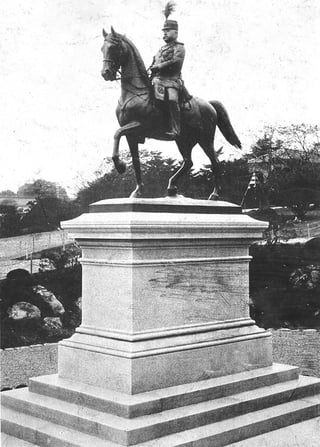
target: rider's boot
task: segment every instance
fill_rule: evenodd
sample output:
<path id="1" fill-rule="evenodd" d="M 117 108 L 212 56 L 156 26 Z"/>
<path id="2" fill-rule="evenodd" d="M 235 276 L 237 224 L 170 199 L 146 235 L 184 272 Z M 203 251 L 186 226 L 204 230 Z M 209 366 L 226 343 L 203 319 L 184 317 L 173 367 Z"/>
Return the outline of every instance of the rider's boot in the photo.
<path id="1" fill-rule="evenodd" d="M 166 136 L 174 139 L 178 136 L 180 135 L 180 125 L 181 127 L 180 118 L 180 109 L 179 104 L 174 101 L 169 101 L 168 103 L 169 115 L 169 123 L 170 129 L 166 132 Z"/>

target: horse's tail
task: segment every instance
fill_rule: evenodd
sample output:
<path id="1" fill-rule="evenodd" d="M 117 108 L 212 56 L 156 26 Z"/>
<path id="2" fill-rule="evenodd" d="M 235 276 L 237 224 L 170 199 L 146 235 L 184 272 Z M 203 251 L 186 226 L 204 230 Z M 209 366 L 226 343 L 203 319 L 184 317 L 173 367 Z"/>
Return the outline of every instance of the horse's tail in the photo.
<path id="1" fill-rule="evenodd" d="M 227 141 L 232 145 L 240 149 L 241 147 L 241 143 L 234 130 L 227 112 L 224 106 L 218 101 L 214 100 L 208 102 L 213 106 L 217 113 L 217 125 L 219 129 Z"/>

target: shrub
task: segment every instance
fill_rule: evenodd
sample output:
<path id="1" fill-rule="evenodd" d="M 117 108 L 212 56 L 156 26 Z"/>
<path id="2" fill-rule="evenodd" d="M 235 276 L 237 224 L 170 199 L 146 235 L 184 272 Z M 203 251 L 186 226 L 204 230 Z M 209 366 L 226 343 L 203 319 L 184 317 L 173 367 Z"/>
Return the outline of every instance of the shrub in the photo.
<path id="1" fill-rule="evenodd" d="M 18 269 L 10 272 L 0 286 L 1 322 L 1 348 L 13 347 L 37 343 L 54 342 L 66 337 L 70 337 L 81 321 L 81 311 L 78 302 L 78 300 L 81 295 L 81 265 L 78 264 L 73 267 L 66 268 L 60 270 L 48 271 L 31 275 L 26 270 Z M 63 305 L 65 312 L 61 317 L 61 330 L 49 331 L 45 319 L 48 314 L 45 308 L 45 303 L 41 303 L 37 295 L 34 291 L 34 285 L 41 285 L 53 293 L 56 297 Z M 31 327 L 24 325 L 16 325 L 8 315 L 8 309 L 15 303 L 22 301 L 33 304 L 39 307 L 41 311 L 41 320 L 35 327 Z"/>
<path id="2" fill-rule="evenodd" d="M 320 327 L 320 258 L 317 262 L 306 247 L 299 244 L 295 245 L 276 244 L 261 246 L 255 245 L 251 247 L 250 253 L 253 257 L 250 266 L 250 289 L 251 317 L 257 321 L 258 325 L 266 328 L 291 327 Z"/>

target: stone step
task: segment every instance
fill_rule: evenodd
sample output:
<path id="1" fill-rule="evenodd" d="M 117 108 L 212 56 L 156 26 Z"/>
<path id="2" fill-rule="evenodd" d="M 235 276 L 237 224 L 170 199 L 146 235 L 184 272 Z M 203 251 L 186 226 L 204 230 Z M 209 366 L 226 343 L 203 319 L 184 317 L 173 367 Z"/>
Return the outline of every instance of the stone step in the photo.
<path id="1" fill-rule="evenodd" d="M 18 412 L 38 418 L 43 418 L 50 423 L 57 424 L 95 436 L 122 444 L 125 444 L 127 439 L 126 434 L 126 428 L 124 424 L 124 419 L 88 408 L 83 404 L 74 404 L 70 403 L 46 396 L 32 393 L 26 388 L 22 389 L 9 391 L 2 393 L 2 407 L 8 407 Z"/>
<path id="2" fill-rule="evenodd" d="M 269 446 L 278 447 L 319 447 L 320 433 L 320 416 L 315 418 L 314 418 L 269 432 L 231 444 L 227 447 L 271 447 Z"/>
<path id="3" fill-rule="evenodd" d="M 298 367 L 279 364 L 274 364 L 270 367 L 261 368 L 240 373 L 192 383 L 134 395 L 128 395 L 63 379 L 55 375 L 44 376 L 30 379 L 29 390 L 36 393 L 53 397 L 73 403 L 80 403 L 85 402 L 88 407 L 123 417 L 130 418 L 145 415 L 228 396 L 235 393 L 247 391 L 281 382 L 298 379 Z"/>
<path id="4" fill-rule="evenodd" d="M 317 417 L 320 413 L 320 394 L 306 399 L 284 403 L 270 408 L 257 411 L 200 427 L 173 434 L 157 439 L 137 444 L 136 447 L 221 447 L 274 430 Z M 51 422 L 45 422 L 41 419 L 15 411 L 5 407 L 2 412 L 2 430 L 13 437 L 22 438 L 33 445 L 56 447 L 119 447 L 119 444 L 112 443 Z M 4 447 L 21 447 L 25 444 L 19 444 L 19 438 L 16 444 L 10 444 Z M 283 444 L 271 444 L 276 445 L 283 447 Z M 250 444 L 256 447 L 260 444 Z"/>
<path id="5" fill-rule="evenodd" d="M 24 413 L 37 417 L 41 417 L 45 414 L 46 420 L 80 430 L 91 435 L 96 436 L 124 445 L 132 445 L 184 430 L 209 424 L 246 413 L 260 410 L 264 408 L 303 398 L 320 392 L 320 379 L 300 376 L 299 379 L 276 384 L 213 400 L 190 405 L 132 419 L 126 419 L 86 407 L 84 402 L 77 404 L 63 401 L 47 396 L 32 393 L 25 389 L 4 392 L 2 399 L 3 405 Z"/>
<path id="6" fill-rule="evenodd" d="M 9 440 L 12 444 L 8 443 L 8 447 L 21 447 L 30 445 L 57 447 L 119 447 L 119 445 L 81 432 L 75 429 L 71 429 L 30 415 L 19 412 L 9 408 L 3 408 L 1 416 L 2 420 L 2 431 L 6 434 L 10 435 Z M 22 444 L 26 442 L 29 444 Z M 5 445 L 1 447 L 6 447 Z"/>
<path id="7" fill-rule="evenodd" d="M 34 445 L 34 444 L 27 441 L 22 440 L 12 436 L 8 435 L 7 434 L 2 432 L 1 435 L 1 447 L 30 447 Z"/>
<path id="8" fill-rule="evenodd" d="M 320 395 L 316 395 L 308 398 L 285 403 L 279 405 L 232 418 L 204 426 L 192 429 L 176 434 L 165 436 L 160 439 L 150 441 L 138 444 L 136 447 L 221 447 L 228 446 L 236 442 L 246 439 L 287 426 L 315 418 L 320 414 Z M 284 447 L 284 444 L 267 444 L 265 447 L 275 446 L 276 447 Z M 263 447 L 258 443 L 254 443 L 251 447 Z M 300 444 L 299 447 L 309 447 L 309 444 Z"/>

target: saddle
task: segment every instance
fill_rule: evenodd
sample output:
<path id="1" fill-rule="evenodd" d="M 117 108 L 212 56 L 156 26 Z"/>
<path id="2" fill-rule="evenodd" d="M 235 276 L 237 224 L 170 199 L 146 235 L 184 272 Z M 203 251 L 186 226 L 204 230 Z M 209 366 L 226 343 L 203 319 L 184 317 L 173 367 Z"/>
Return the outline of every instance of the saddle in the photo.
<path id="1" fill-rule="evenodd" d="M 182 79 L 174 80 L 166 80 L 154 79 L 152 83 L 153 85 L 152 94 L 153 92 L 153 99 L 160 102 L 165 101 L 168 99 L 178 102 L 181 110 L 186 109 L 190 109 L 191 105 L 190 103 L 192 96 L 188 91 Z"/>
<path id="2" fill-rule="evenodd" d="M 156 82 L 153 81 L 152 95 L 152 99 L 155 106 L 164 112 L 166 117 L 167 112 L 163 105 L 166 100 L 168 99 L 166 90 L 171 88 L 177 91 L 177 98 L 179 105 L 181 113 L 181 119 L 188 123 L 189 126 L 196 128 L 202 128 L 202 122 L 200 114 L 199 105 L 195 99 L 189 92 L 185 86 L 183 79 L 178 79 L 178 89 L 176 81 L 173 85 L 173 82 L 169 80 L 156 80 Z"/>

